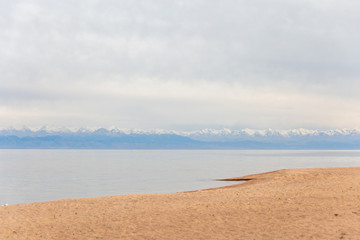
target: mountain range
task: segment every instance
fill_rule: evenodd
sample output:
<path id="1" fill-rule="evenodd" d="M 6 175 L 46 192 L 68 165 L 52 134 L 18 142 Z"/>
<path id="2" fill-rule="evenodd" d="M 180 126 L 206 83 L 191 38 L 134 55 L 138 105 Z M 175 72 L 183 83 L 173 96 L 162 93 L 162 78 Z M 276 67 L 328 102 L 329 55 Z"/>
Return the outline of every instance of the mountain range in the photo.
<path id="1" fill-rule="evenodd" d="M 67 128 L 55 128 L 44 127 L 36 129 L 26 128 L 18 129 L 12 128 L 0 129 L 0 148 L 5 149 L 340 149 L 360 149 L 360 129 L 333 129 L 329 130 L 297 129 L 280 130 L 270 129 L 259 130 L 255 129 L 204 129 L 192 131 L 182 131 L 155 129 L 149 130 L 136 129 L 104 128 L 79 128 L 75 129 Z"/>

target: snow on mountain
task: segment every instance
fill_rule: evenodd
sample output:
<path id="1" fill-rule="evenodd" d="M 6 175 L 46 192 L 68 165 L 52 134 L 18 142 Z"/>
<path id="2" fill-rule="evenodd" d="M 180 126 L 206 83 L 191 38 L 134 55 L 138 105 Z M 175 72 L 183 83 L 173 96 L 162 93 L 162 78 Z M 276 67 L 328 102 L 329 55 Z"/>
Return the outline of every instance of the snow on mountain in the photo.
<path id="1" fill-rule="evenodd" d="M 274 137 L 287 138 L 296 137 L 339 136 L 360 136 L 360 129 L 356 128 L 352 129 L 347 128 L 341 129 L 319 130 L 299 128 L 295 129 L 280 130 L 276 129 L 251 129 L 247 128 L 241 129 L 231 129 L 227 128 L 219 129 L 214 129 L 208 128 L 192 131 L 182 131 L 158 129 L 151 129 L 147 130 L 141 129 L 127 129 L 112 127 L 114 128 L 64 128 L 66 127 L 56 128 L 46 126 L 39 128 L 28 128 L 26 127 L 18 129 L 14 128 L 6 128 L 0 129 L 0 136 L 37 137 L 53 135 L 58 135 L 62 136 L 67 135 L 98 135 L 109 136 L 132 135 L 161 135 L 166 134 L 183 136 L 197 139 L 216 138 L 228 138 L 232 139 L 237 138 L 265 138 Z"/>
<path id="2" fill-rule="evenodd" d="M 54 148 L 75 149 L 190 149 L 360 149 L 360 129 L 339 129 L 323 130 L 305 129 L 301 128 L 297 129 L 280 130 L 272 129 L 231 129 L 227 128 L 219 129 L 213 129 L 207 128 L 194 131 L 181 131 L 157 129 L 146 130 L 142 129 L 102 128 L 58 128 L 43 127 L 39 128 L 23 128 L 19 129 L 13 128 L 0 129 L 0 149 Z"/>

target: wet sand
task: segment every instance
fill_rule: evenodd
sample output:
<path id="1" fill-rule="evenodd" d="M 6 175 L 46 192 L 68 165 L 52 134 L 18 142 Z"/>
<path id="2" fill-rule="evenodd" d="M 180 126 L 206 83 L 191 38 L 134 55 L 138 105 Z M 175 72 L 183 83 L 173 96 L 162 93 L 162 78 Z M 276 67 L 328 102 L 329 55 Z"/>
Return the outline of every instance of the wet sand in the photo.
<path id="1" fill-rule="evenodd" d="M 0 239 L 136 239 L 360 239 L 360 167 L 346 168 L 305 169 L 284 170 L 247 176 L 231 180 L 249 180 L 243 183 L 228 187 L 190 192 L 166 194 L 148 194 L 117 196 L 83 199 L 71 199 L 40 203 L 25 204 L 0 207 Z"/>

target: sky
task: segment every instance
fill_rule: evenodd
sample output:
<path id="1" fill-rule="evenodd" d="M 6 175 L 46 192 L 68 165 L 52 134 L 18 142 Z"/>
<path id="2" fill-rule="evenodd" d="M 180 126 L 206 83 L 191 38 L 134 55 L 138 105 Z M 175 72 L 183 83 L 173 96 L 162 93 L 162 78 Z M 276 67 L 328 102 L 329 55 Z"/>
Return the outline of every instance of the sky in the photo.
<path id="1" fill-rule="evenodd" d="M 322 129 L 360 127 L 360 47 L 360 1 L 310 0 L 220 0 L 79 0 L 75 1 L 29 0 L 0 0 L 0 128 L 29 126 L 84 127 L 157 128 L 180 130 L 190 130 L 204 128 L 271 128 L 280 129 L 299 128 Z"/>

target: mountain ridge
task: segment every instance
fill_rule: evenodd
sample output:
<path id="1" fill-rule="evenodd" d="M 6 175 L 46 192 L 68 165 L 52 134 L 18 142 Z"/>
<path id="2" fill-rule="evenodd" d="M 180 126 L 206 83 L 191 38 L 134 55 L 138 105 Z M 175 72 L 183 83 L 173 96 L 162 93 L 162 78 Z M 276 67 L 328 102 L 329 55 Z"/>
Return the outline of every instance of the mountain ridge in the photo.
<path id="1" fill-rule="evenodd" d="M 355 128 L 331 129 L 325 130 L 300 128 L 288 129 L 274 129 L 270 128 L 266 129 L 252 129 L 248 128 L 240 129 L 233 129 L 225 128 L 219 129 L 207 128 L 191 131 L 166 130 L 164 129 L 150 129 L 146 130 L 142 129 L 129 129 L 113 127 L 114 128 L 67 128 L 63 127 L 59 128 L 53 128 L 45 126 L 40 128 L 30 128 L 26 127 L 18 129 L 16 128 L 0 128 L 0 136 L 14 135 L 15 136 L 34 136 L 59 135 L 119 135 L 142 134 L 146 135 L 153 134 L 171 134 L 183 136 L 260 136 L 264 137 L 275 136 L 289 137 L 294 136 L 321 136 L 319 135 L 328 136 L 349 136 L 360 135 L 360 128 Z"/>
<path id="2" fill-rule="evenodd" d="M 147 130 L 138 129 L 100 128 L 82 128 L 76 129 L 62 128 L 58 129 L 45 127 L 36 129 L 25 128 L 19 129 L 12 128 L 4 129 L 0 129 L 0 148 L 3 149 L 44 149 L 144 149 L 340 149 L 360 149 L 360 129 L 352 129 L 316 130 L 302 129 L 276 130 L 272 129 L 260 130 L 247 129 L 233 130 L 225 128 L 223 129 L 205 129 L 194 131 L 182 131 L 155 129 Z"/>

